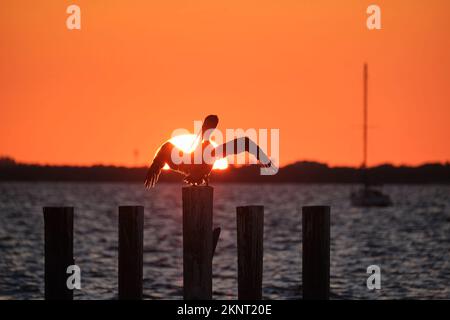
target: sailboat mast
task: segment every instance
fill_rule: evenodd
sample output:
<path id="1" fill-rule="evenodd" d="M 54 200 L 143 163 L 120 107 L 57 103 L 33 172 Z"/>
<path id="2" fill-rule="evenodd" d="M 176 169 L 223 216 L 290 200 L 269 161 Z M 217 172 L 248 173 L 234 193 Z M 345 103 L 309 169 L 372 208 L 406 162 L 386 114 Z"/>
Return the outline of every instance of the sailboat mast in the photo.
<path id="1" fill-rule="evenodd" d="M 364 86 L 364 100 L 363 121 L 364 125 L 363 130 L 363 168 L 367 168 L 367 146 L 368 132 L 367 128 L 368 112 L 368 66 L 366 62 L 364 65 L 364 72 L 363 76 Z"/>

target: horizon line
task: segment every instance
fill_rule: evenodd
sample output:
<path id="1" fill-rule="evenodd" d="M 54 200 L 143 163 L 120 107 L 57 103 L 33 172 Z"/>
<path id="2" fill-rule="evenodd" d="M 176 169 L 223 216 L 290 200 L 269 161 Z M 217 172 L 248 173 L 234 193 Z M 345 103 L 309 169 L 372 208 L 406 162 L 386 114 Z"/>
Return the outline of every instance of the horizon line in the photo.
<path id="1" fill-rule="evenodd" d="M 8 162 L 15 165 L 44 166 L 42 167 L 77 167 L 81 168 L 98 167 L 112 167 L 132 169 L 148 168 L 149 164 L 140 164 L 134 165 L 103 163 L 81 164 L 60 164 L 54 163 L 32 162 L 19 161 L 13 158 L 14 157 L 0 155 L 0 167 L 3 162 Z M 417 164 L 387 162 L 383 162 L 367 166 L 367 168 L 372 168 L 384 166 L 401 167 L 421 167 L 427 165 L 441 165 L 443 166 L 450 165 L 450 160 L 440 161 L 424 161 Z M 360 169 L 363 164 L 355 165 L 331 164 L 323 161 L 306 159 L 302 159 L 280 166 L 279 169 L 285 168 L 300 163 L 312 163 L 324 165 L 330 168 L 349 168 Z M 230 165 L 231 168 L 239 168 L 244 166 L 255 165 L 257 164 L 237 165 Z"/>

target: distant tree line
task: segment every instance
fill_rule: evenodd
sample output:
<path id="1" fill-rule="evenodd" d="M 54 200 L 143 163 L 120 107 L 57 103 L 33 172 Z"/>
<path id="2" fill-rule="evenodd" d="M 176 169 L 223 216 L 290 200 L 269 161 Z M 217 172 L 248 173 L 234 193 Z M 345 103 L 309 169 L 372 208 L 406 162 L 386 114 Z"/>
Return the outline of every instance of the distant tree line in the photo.
<path id="1" fill-rule="evenodd" d="M 95 182 L 144 182 L 147 168 L 143 167 L 134 168 L 98 165 L 86 167 L 80 166 L 57 166 L 26 164 L 18 163 L 10 158 L 0 158 L 0 181 L 72 181 Z M 261 176 L 259 167 L 255 165 L 240 167 L 231 167 L 224 171 L 212 171 L 210 182 L 257 183 L 358 183 L 362 181 L 362 169 L 349 167 L 330 167 L 325 164 L 314 162 L 298 162 L 281 168 L 275 176 Z M 432 163 L 414 167 L 404 166 L 383 165 L 369 168 L 366 172 L 368 181 L 373 184 L 432 184 L 450 184 L 450 164 Z M 181 182 L 180 175 L 174 172 L 166 171 L 161 174 L 160 182 Z"/>

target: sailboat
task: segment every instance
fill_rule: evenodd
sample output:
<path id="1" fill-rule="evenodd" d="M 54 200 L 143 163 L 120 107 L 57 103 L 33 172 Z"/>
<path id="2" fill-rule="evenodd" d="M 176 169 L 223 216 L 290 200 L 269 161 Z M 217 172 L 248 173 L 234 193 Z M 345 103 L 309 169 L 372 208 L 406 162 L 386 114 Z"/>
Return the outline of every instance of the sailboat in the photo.
<path id="1" fill-rule="evenodd" d="M 351 193 L 351 202 L 353 206 L 362 207 L 373 207 L 371 206 L 382 207 L 391 206 L 392 204 L 391 198 L 386 194 L 370 185 L 368 178 L 367 171 L 368 137 L 367 123 L 368 119 L 368 68 L 367 64 L 364 64 L 364 72 L 363 76 L 364 80 L 364 109 L 363 116 L 364 120 L 363 135 L 363 163 L 361 167 L 362 174 L 364 186 L 358 190 Z"/>

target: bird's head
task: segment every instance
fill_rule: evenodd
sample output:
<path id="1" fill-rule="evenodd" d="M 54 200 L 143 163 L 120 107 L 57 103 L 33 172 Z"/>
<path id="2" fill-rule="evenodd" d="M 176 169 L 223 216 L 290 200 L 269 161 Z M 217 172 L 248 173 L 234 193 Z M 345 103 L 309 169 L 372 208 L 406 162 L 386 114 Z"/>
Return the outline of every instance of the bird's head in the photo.
<path id="1" fill-rule="evenodd" d="M 209 136 L 210 137 L 213 130 L 217 127 L 219 119 L 218 118 L 216 115 L 208 115 L 205 119 L 202 125 L 202 135 L 204 140 L 209 140 Z"/>

